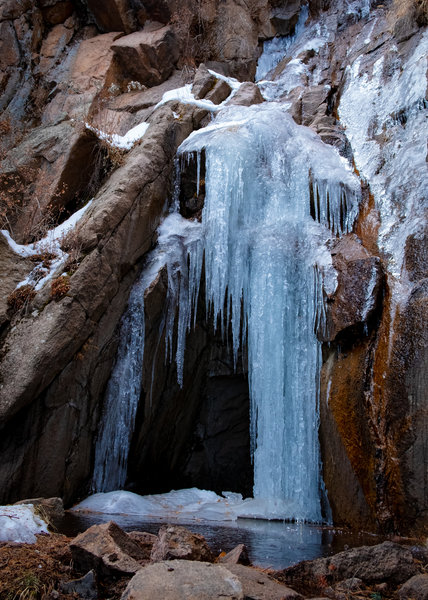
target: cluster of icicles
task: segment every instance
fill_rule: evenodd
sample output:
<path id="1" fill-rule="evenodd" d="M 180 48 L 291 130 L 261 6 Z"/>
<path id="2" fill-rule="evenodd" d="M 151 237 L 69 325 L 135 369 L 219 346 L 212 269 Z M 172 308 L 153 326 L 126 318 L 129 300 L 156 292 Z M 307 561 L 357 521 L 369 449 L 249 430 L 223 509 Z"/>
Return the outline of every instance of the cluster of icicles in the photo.
<path id="1" fill-rule="evenodd" d="M 178 383 L 183 383 L 186 336 L 193 324 L 201 277 L 205 277 L 206 309 L 225 336 L 230 327 L 235 362 L 241 344 L 246 344 L 248 351 L 248 370 L 251 404 L 251 434 L 254 465 L 254 498 L 265 503 L 267 515 L 313 521 L 322 521 L 320 495 L 321 486 L 318 438 L 318 384 L 320 364 L 320 346 L 315 333 L 322 324 L 324 311 L 323 294 L 335 291 L 336 278 L 327 246 L 329 238 L 349 232 L 357 215 L 360 187 L 345 160 L 308 128 L 296 125 L 281 105 L 272 103 L 259 106 L 227 108 L 208 126 L 191 134 L 178 149 L 178 166 L 196 159 L 199 179 L 202 150 L 205 156 L 205 198 L 201 223 L 184 219 L 178 212 L 178 201 L 160 228 L 158 246 L 152 254 L 130 300 L 130 314 L 139 306 L 142 334 L 123 340 L 110 386 L 136 372 L 134 415 L 139 398 L 144 330 L 143 290 L 148 286 L 162 264 L 167 264 L 169 288 L 162 335 L 166 336 L 168 354 L 176 358 Z M 117 464 L 117 458 L 102 448 L 102 438 L 98 448 L 95 473 L 95 491 L 106 491 L 123 487 L 127 469 Z M 128 415 L 121 436 L 121 456 L 128 452 L 134 417 Z M 107 403 L 115 404 L 123 396 L 115 391 L 107 397 Z M 111 432 L 105 435 L 105 446 L 111 445 Z M 118 415 L 107 417 L 117 424 Z M 139 368 L 135 369 L 135 359 L 138 355 Z M 124 330 L 130 318 L 124 317 Z M 133 349 L 133 338 L 139 349 Z"/>

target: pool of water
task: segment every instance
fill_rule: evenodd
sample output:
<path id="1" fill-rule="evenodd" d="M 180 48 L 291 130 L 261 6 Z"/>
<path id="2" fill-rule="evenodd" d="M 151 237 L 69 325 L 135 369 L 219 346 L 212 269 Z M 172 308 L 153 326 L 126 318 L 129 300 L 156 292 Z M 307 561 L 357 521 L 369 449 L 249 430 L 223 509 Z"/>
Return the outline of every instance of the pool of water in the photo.
<path id="1" fill-rule="evenodd" d="M 348 548 L 364 545 L 373 545 L 382 541 L 378 536 L 366 533 L 357 533 L 329 527 L 324 527 L 300 523 L 289 523 L 249 519 L 239 519 L 234 522 L 222 523 L 202 522 L 184 522 L 180 520 L 178 524 L 186 527 L 193 532 L 203 535 L 214 552 L 229 551 L 237 545 L 242 543 L 246 545 L 251 563 L 264 568 L 282 569 L 301 561 L 330 555 Z M 72 537 L 85 530 L 92 525 L 99 524 L 112 520 L 127 532 L 135 530 L 157 534 L 160 527 L 166 523 L 155 520 L 139 519 L 135 516 L 97 514 L 93 513 L 87 514 L 67 512 L 65 516 L 56 526 L 59 532 Z M 168 523 L 174 524 L 174 520 L 168 519 Z"/>

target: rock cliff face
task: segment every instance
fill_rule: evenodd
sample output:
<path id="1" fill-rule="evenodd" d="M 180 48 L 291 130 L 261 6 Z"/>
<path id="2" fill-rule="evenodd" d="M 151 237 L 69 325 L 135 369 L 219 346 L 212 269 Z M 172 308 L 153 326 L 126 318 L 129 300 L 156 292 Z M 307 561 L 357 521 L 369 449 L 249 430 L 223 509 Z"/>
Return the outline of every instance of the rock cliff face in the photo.
<path id="1" fill-rule="evenodd" d="M 11 502 L 23 497 L 62 496 L 68 504 L 89 493 L 96 441 L 106 387 L 115 360 L 121 321 L 131 288 L 156 242 L 156 232 L 174 192 L 174 157 L 179 144 L 194 130 L 210 122 L 206 107 L 174 100 L 158 106 L 164 93 L 195 80 L 194 93 L 219 105 L 231 91 L 199 64 L 246 82 L 230 101 L 247 106 L 271 99 L 286 101 L 296 122 L 310 127 L 348 159 L 361 179 L 363 198 L 354 232 L 332 242 L 330 250 L 337 275 L 337 289 L 326 297 L 326 324 L 317 334 L 323 345 L 320 400 L 320 437 L 324 479 L 334 521 L 350 525 L 403 533 L 426 531 L 428 503 L 426 272 L 426 232 L 422 209 L 426 203 L 426 147 L 421 142 L 426 104 L 426 13 L 418 0 L 399 3 L 309 1 L 309 7 L 298 0 L 199 0 L 110 0 L 102 5 L 94 1 L 8 0 L 0 6 L 0 161 L 0 220 L 20 247 L 13 247 L 0 234 L 0 334 L 0 503 Z M 175 365 L 166 361 L 162 330 L 169 278 L 163 269 L 145 294 L 145 348 L 141 391 L 128 465 L 128 485 L 137 492 L 154 492 L 195 485 L 221 492 L 225 488 L 251 495 L 252 481 L 249 433 L 249 397 L 245 355 L 235 371 L 230 352 L 207 319 L 202 304 L 187 343 L 183 387 L 179 388 Z M 66 253 L 53 278 L 64 286 L 56 293 L 51 280 L 42 280 L 55 258 L 49 244 L 27 253 L 22 250 L 86 205 L 94 198 L 73 231 L 60 238 L 61 251 Z M 277 36 L 297 36 L 302 29 L 308 39 L 287 48 L 258 88 L 253 82 L 263 42 Z M 203 202 L 203 184 L 195 195 L 196 166 L 188 165 L 182 176 L 181 213 L 187 218 L 199 218 Z M 141 122 L 150 124 L 144 136 L 128 146 L 113 143 Z M 29 276 L 30 291 L 17 293 L 17 285 Z"/>

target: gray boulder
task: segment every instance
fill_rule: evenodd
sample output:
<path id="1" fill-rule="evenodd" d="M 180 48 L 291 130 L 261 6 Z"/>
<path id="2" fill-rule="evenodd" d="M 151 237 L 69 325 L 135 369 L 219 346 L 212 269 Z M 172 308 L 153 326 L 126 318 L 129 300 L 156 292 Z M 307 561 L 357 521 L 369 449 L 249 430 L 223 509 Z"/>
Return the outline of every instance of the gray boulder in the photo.
<path id="1" fill-rule="evenodd" d="M 294 590 L 272 579 L 265 573 L 257 569 L 239 564 L 227 564 L 227 569 L 238 578 L 241 583 L 243 590 L 245 599 L 258 600 L 302 600 L 302 596 Z"/>
<path id="2" fill-rule="evenodd" d="M 295 587 L 303 592 L 324 590 L 326 585 L 332 585 L 340 581 L 357 577 L 365 584 L 373 584 L 385 582 L 392 585 L 399 585 L 417 573 L 418 569 L 409 548 L 392 542 L 385 542 L 375 546 L 364 546 L 341 552 L 333 556 L 309 561 L 304 561 L 286 569 L 277 575 L 280 580 Z"/>
<path id="3" fill-rule="evenodd" d="M 419 574 L 414 576 L 404 583 L 398 591 L 398 596 L 400 600 L 428 600 L 428 574 L 424 573 L 425 574 Z"/>
<path id="4" fill-rule="evenodd" d="M 170 600 L 244 600 L 244 595 L 242 586 L 238 578 L 223 566 L 200 562 L 191 562 L 178 560 L 167 562 L 161 562 L 144 567 L 132 578 L 120 600 L 151 600 L 155 599 Z"/>
<path id="5" fill-rule="evenodd" d="M 72 594 L 83 600 L 97 600 L 98 596 L 96 580 L 94 571 L 90 570 L 84 577 L 66 582 L 60 583 L 60 590 L 65 594 Z"/>

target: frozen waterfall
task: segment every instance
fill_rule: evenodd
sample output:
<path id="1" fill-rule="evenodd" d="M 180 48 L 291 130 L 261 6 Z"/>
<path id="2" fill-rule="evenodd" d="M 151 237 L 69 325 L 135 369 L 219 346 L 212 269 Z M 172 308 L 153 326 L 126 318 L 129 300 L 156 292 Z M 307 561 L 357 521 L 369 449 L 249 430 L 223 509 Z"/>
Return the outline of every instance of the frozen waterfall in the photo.
<path id="1" fill-rule="evenodd" d="M 128 304 L 128 308 L 122 319 L 120 333 L 120 341 L 115 364 L 107 388 L 104 409 L 95 451 L 95 459 L 93 480 L 91 485 L 93 492 L 105 492 L 123 488 L 125 482 L 128 456 L 140 394 L 144 345 L 145 324 L 144 315 L 144 291 L 147 286 L 147 278 L 144 273 L 133 287 Z M 127 385 L 122 385 L 125 380 Z"/>
<path id="2" fill-rule="evenodd" d="M 183 383 L 186 336 L 193 324 L 200 283 L 204 268 L 207 311 L 226 337 L 230 325 L 235 362 L 241 344 L 247 344 L 251 410 L 251 432 L 254 467 L 254 502 L 245 508 L 247 516 L 322 521 L 320 496 L 321 486 L 318 434 L 318 383 L 320 364 L 320 347 L 315 330 L 323 324 L 323 294 L 335 291 L 336 277 L 327 246 L 330 239 L 350 231 L 357 213 L 360 187 L 347 162 L 308 128 L 297 125 L 280 104 L 272 103 L 259 106 L 225 108 L 208 127 L 191 134 L 178 149 L 180 168 L 196 159 L 199 178 L 203 151 L 205 158 L 205 198 L 201 223 L 183 219 L 178 212 L 178 202 L 159 230 L 158 246 L 148 258 L 146 269 L 134 288 L 122 326 L 123 332 L 117 360 L 108 388 L 105 418 L 96 453 L 94 491 L 106 491 L 124 486 L 126 472 L 126 461 L 140 388 L 144 335 L 144 293 L 162 265 L 167 265 L 169 285 L 163 327 L 168 355 L 176 357 L 178 382 Z M 119 382 L 127 377 L 130 389 L 121 390 Z M 119 408 L 129 407 L 119 416 Z"/>
<path id="3" fill-rule="evenodd" d="M 145 334 L 144 294 L 165 265 L 168 270 L 168 288 L 163 327 L 160 336 L 165 328 L 168 332 L 172 329 L 178 300 L 185 292 L 181 290 L 186 284 L 186 280 L 180 277 L 181 267 L 192 247 L 192 242 L 198 239 L 200 227 L 199 223 L 188 221 L 175 212 L 159 227 L 157 247 L 148 255 L 142 272 L 133 287 L 129 299 L 127 309 L 121 321 L 120 334 L 120 341 L 115 362 L 105 395 L 103 414 L 95 450 L 94 472 L 91 487 L 93 492 L 107 492 L 123 488 L 126 480 L 128 457 L 141 390 Z"/>
<path id="4" fill-rule="evenodd" d="M 205 259 L 206 302 L 216 324 L 224 330 L 231 324 L 235 361 L 240 343 L 247 342 L 251 408 L 251 429 L 254 463 L 254 498 L 264 504 L 265 516 L 316 521 L 321 521 L 320 492 L 320 463 L 318 441 L 318 385 L 320 349 L 314 329 L 322 322 L 323 306 L 322 282 L 327 293 L 334 291 L 336 280 L 326 243 L 330 237 L 350 231 L 358 209 L 359 184 L 346 163 L 334 149 L 323 144 L 318 136 L 306 128 L 297 125 L 280 105 L 271 104 L 254 107 L 232 107 L 223 111 L 212 124 L 190 135 L 179 148 L 179 154 L 185 158 L 195 154 L 199 166 L 203 148 L 206 156 L 205 201 L 202 217 L 202 236 L 182 264 L 189 288 L 183 288 L 179 298 L 177 365 L 179 380 L 183 375 L 185 336 L 191 325 L 192 305 L 197 297 L 202 267 Z M 166 333 L 172 339 L 172 329 Z"/>

